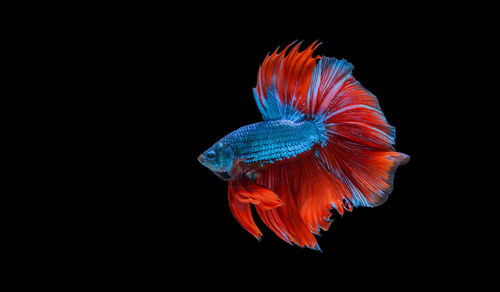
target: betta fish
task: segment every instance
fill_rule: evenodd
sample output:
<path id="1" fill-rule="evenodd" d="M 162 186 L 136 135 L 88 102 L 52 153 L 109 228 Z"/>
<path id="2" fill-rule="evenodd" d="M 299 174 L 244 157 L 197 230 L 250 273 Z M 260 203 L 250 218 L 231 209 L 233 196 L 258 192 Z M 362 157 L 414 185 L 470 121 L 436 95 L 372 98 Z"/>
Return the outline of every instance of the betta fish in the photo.
<path id="1" fill-rule="evenodd" d="M 375 96 L 361 85 L 352 75 L 353 65 L 344 60 L 322 56 L 312 56 L 320 43 L 315 42 L 300 52 L 301 43 L 289 45 L 278 53 L 278 49 L 265 58 L 259 69 L 256 86 L 253 90 L 255 102 L 263 118 L 262 122 L 246 125 L 226 135 L 198 157 L 199 162 L 228 183 L 228 199 L 231 212 L 242 227 L 259 240 L 263 235 L 252 218 L 252 204 L 265 225 L 284 241 L 303 247 L 320 250 L 315 235 L 330 228 L 333 208 L 341 215 L 355 207 L 375 207 L 384 203 L 392 191 L 395 169 L 409 160 L 409 156 L 395 151 L 395 128 L 388 123 Z"/>

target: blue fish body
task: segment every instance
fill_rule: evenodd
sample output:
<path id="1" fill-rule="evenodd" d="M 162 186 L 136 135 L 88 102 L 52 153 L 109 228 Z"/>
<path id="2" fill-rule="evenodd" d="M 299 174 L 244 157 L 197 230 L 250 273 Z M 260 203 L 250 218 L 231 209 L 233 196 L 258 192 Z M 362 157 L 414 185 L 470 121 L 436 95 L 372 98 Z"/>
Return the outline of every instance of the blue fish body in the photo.
<path id="1" fill-rule="evenodd" d="M 239 160 L 250 169 L 254 168 L 263 167 L 272 163 L 294 158 L 311 150 L 314 146 L 319 144 L 325 140 L 325 130 L 322 124 L 307 120 L 302 121 L 280 120 L 269 120 L 244 126 L 232 132 L 221 139 L 218 143 L 226 143 L 232 150 L 234 154 L 234 158 Z"/>

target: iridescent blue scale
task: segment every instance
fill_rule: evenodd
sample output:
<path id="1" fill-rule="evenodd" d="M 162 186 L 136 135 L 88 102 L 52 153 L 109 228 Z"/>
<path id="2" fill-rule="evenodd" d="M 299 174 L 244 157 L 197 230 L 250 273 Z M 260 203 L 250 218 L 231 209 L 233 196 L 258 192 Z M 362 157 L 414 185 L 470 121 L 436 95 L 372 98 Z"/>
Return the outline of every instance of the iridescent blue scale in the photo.
<path id="1" fill-rule="evenodd" d="M 269 120 L 242 127 L 224 137 L 221 142 L 228 143 L 234 153 L 235 157 L 242 158 L 244 163 L 262 166 L 282 160 L 292 158 L 311 149 L 316 144 L 320 143 L 322 135 L 318 132 L 317 125 L 314 121 L 308 121 L 296 122 L 288 120 Z"/>

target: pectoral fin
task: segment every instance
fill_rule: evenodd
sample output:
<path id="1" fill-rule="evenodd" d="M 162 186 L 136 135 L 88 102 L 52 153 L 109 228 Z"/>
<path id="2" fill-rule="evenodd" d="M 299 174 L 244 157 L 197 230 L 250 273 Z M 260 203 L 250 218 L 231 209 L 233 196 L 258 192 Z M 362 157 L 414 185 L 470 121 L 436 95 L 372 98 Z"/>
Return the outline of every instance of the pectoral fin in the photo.
<path id="1" fill-rule="evenodd" d="M 229 179 L 228 190 L 229 204 L 232 214 L 243 227 L 259 240 L 262 234 L 254 222 L 251 212 L 250 204 L 254 204 L 263 210 L 268 210 L 276 208 L 282 205 L 282 202 L 278 195 L 269 189 L 254 182 L 250 179 L 244 176 L 237 179 Z"/>

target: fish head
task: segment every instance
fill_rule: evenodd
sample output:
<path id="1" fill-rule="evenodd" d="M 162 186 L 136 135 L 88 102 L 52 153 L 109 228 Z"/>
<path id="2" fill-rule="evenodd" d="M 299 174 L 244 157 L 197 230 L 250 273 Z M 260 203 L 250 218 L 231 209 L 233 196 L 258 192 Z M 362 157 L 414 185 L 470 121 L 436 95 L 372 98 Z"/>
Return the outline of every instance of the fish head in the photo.
<path id="1" fill-rule="evenodd" d="M 230 177 L 230 171 L 232 167 L 234 159 L 234 154 L 229 144 L 219 141 L 211 147 L 198 157 L 199 162 L 213 172 L 220 178 L 227 181 Z"/>

